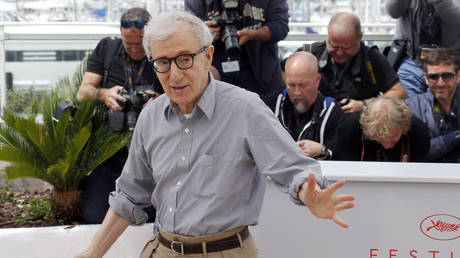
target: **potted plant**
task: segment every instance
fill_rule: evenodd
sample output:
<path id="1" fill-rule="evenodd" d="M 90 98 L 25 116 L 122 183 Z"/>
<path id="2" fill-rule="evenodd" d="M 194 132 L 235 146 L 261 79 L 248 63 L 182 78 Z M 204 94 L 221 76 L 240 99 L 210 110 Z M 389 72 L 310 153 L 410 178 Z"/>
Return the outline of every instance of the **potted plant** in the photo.
<path id="1" fill-rule="evenodd" d="M 114 132 L 104 122 L 105 105 L 88 100 L 77 104 L 76 95 L 86 68 L 86 57 L 80 65 L 70 81 L 68 77 L 61 80 L 54 90 L 45 95 L 40 105 L 31 105 L 30 112 L 19 114 L 7 109 L 2 112 L 1 117 L 4 121 L 0 126 L 0 160 L 6 161 L 10 164 L 4 168 L 5 177 L 10 180 L 25 177 L 37 178 L 45 181 L 52 185 L 51 206 L 52 219 L 59 224 L 70 224 L 80 219 L 80 192 L 79 185 L 82 179 L 90 173 L 95 168 L 125 145 L 129 139 L 129 134 Z M 68 108 L 57 121 L 53 120 L 53 113 L 61 100 L 73 104 L 76 108 Z M 36 119 L 40 111 L 43 119 Z"/>

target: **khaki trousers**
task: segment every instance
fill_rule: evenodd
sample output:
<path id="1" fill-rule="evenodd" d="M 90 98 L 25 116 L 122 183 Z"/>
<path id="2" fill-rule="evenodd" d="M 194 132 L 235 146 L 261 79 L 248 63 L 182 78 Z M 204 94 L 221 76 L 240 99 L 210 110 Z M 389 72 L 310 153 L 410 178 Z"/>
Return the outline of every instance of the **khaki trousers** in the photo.
<path id="1" fill-rule="evenodd" d="M 256 247 L 255 242 L 251 234 L 243 241 L 241 247 L 218 252 L 213 252 L 209 253 L 205 252 L 201 254 L 186 254 L 183 256 L 179 254 L 175 254 L 172 250 L 164 246 L 158 241 L 158 232 L 146 244 L 139 258 L 152 258 L 183 257 L 197 257 L 220 258 L 258 258 L 258 251 Z M 239 227 L 234 229 L 220 233 L 198 237 L 185 237 L 181 235 L 173 234 L 160 230 L 161 235 L 165 238 L 171 241 L 173 239 L 186 243 L 202 243 L 214 241 L 226 238 L 241 231 L 245 227 Z"/>

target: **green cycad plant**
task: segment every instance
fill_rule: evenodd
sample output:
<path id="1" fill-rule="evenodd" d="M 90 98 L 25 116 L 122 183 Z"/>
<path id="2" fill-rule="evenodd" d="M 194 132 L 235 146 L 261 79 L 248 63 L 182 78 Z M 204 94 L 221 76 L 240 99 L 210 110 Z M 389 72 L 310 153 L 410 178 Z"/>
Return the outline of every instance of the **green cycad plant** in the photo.
<path id="1" fill-rule="evenodd" d="M 0 126 L 0 160 L 10 162 L 4 169 L 7 178 L 11 180 L 24 177 L 39 178 L 53 185 L 53 193 L 51 197 L 51 209 L 53 219 L 60 223 L 69 224 L 80 220 L 80 194 L 79 185 L 82 179 L 86 176 L 95 168 L 125 145 L 129 139 L 129 135 L 113 132 L 104 122 L 105 107 L 90 100 L 80 102 L 75 110 L 67 109 L 57 122 L 53 120 L 53 113 L 60 101 L 66 100 L 76 104 L 76 93 L 84 72 L 85 62 L 82 63 L 72 80 L 63 79 L 54 91 L 45 96 L 41 104 L 42 122 L 37 122 L 33 110 L 30 115 L 18 114 L 8 110 L 4 110 L 1 116 L 5 123 Z"/>

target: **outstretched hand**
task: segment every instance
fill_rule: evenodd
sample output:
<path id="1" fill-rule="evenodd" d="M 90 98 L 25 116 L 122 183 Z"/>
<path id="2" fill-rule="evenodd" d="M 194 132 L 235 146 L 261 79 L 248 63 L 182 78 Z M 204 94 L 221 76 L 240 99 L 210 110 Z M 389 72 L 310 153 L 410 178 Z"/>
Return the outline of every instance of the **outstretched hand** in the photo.
<path id="1" fill-rule="evenodd" d="M 314 174 L 310 173 L 307 181 L 301 187 L 299 194 L 299 198 L 309 209 L 313 215 L 319 218 L 332 219 L 337 224 L 348 229 L 349 225 L 338 216 L 337 212 L 342 210 L 349 209 L 354 207 L 354 195 L 340 195 L 334 196 L 334 193 L 345 184 L 345 180 L 342 179 L 331 185 L 327 189 L 321 190 L 317 183 Z"/>

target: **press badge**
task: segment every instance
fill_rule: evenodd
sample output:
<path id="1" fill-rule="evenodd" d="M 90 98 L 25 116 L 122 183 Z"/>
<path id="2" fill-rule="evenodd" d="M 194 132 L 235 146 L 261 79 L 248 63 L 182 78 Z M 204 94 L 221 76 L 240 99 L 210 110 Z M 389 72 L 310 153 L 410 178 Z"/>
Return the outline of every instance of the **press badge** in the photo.
<path id="1" fill-rule="evenodd" d="M 235 72 L 240 71 L 239 64 L 239 62 L 237 61 L 228 61 L 226 62 L 222 62 L 222 69 L 224 73 Z"/>

